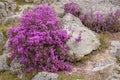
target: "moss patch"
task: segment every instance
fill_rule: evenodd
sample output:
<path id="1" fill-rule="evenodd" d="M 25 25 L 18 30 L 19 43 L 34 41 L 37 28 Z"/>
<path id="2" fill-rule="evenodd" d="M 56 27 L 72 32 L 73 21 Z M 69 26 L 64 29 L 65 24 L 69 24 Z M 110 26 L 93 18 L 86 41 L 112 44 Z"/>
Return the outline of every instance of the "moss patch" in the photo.
<path id="1" fill-rule="evenodd" d="M 8 29 L 13 25 L 9 24 L 8 24 L 4 26 L 3 27 L 0 23 L 0 31 L 4 32 L 3 33 L 4 38 L 3 36 L 4 40 L 5 42 L 7 39 L 7 33 Z"/>
<path id="2" fill-rule="evenodd" d="M 107 38 L 106 39 L 103 33 L 100 33 L 99 36 L 100 41 L 101 45 L 98 50 L 102 50 L 108 48 L 109 44 Z"/>
<path id="3" fill-rule="evenodd" d="M 18 79 L 16 75 L 13 74 L 8 71 L 4 72 L 1 72 L 0 75 L 0 80 L 21 80 L 19 79 Z"/>
<path id="4" fill-rule="evenodd" d="M 62 75 L 58 77 L 58 80 L 86 80 L 86 78 L 82 75 L 78 75 L 80 76 L 76 75 L 74 75 L 66 76 Z"/>
<path id="5" fill-rule="evenodd" d="M 35 4 L 32 2 L 25 2 L 25 0 L 13 0 L 18 4 L 16 5 L 20 5 L 31 4 Z"/>

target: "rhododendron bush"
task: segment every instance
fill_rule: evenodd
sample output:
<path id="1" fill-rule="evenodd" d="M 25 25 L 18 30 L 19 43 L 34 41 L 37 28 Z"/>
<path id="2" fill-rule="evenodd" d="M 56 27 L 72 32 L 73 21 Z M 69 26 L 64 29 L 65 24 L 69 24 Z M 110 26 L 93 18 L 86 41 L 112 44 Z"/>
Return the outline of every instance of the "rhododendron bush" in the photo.
<path id="1" fill-rule="evenodd" d="M 26 11 L 20 19 L 21 23 L 20 25 L 13 27 L 8 31 L 9 41 L 9 48 L 11 52 L 11 59 L 17 58 L 18 59 L 19 59 L 22 64 L 24 64 L 27 71 L 32 71 L 36 69 L 38 70 L 42 70 L 54 72 L 61 70 L 66 70 L 70 69 L 70 67 L 68 63 L 65 60 L 67 56 L 66 51 L 67 53 L 68 48 L 66 44 L 66 42 L 68 39 L 69 38 L 66 31 L 62 30 L 61 23 L 58 19 L 56 14 L 51 7 L 47 4 L 43 4 L 43 5 L 36 6 L 36 7 L 30 10 Z"/>

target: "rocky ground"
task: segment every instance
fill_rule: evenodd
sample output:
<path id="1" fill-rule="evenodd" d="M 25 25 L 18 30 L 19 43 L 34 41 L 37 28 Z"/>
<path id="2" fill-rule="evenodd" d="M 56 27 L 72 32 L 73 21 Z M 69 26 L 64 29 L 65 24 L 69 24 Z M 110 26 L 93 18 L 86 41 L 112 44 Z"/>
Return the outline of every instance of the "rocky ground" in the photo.
<path id="1" fill-rule="evenodd" d="M 35 71 L 31 73 L 22 72 L 22 67 L 25 65 L 20 64 L 20 62 L 16 59 L 15 59 L 11 61 L 8 59 L 10 53 L 8 49 L 8 44 L 7 31 L 12 25 L 19 24 L 19 22 L 18 18 L 23 14 L 25 10 L 32 8 L 35 5 L 41 4 L 43 0 L 1 0 L 0 3 L 0 23 L 1 21 L 0 28 L 0 80 L 51 80 L 120 80 L 120 32 L 114 33 L 107 32 L 98 34 L 92 31 L 82 24 L 82 22 L 76 17 L 71 14 L 67 13 L 69 14 L 64 15 L 64 4 L 70 1 L 74 2 L 79 4 L 82 13 L 89 13 L 89 14 L 98 12 L 99 11 L 103 13 L 108 14 L 111 8 L 112 8 L 113 11 L 119 9 L 120 7 L 120 0 L 69 0 L 44 0 L 44 1 L 49 3 L 53 8 L 58 15 L 64 25 L 64 30 L 68 30 L 66 31 L 73 37 L 68 40 L 67 45 L 69 45 L 70 49 L 68 52 L 69 55 L 73 55 L 76 62 L 72 63 L 73 67 L 71 71 L 63 71 L 55 73 L 45 72 L 46 71 L 41 72 Z M 77 43 L 76 44 L 74 40 L 79 36 L 79 31 L 83 30 L 81 31 L 83 31 L 81 36 L 82 38 L 81 42 Z"/>

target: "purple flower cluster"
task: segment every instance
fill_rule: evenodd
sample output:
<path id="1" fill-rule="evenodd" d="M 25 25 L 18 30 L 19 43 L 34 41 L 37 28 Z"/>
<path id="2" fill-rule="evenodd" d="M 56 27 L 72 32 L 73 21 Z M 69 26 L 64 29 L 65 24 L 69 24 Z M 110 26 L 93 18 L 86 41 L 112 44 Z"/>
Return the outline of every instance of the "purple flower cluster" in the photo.
<path id="1" fill-rule="evenodd" d="M 120 31 L 120 9 L 116 10 L 115 12 L 113 11 L 110 12 L 106 19 L 106 22 L 107 30 L 111 32 L 116 32 Z"/>
<path id="2" fill-rule="evenodd" d="M 73 2 L 69 2 L 71 3 L 66 3 L 64 6 L 65 13 L 69 13 L 73 14 L 73 15 L 78 17 L 80 13 L 80 9 L 79 5 Z"/>
<path id="3" fill-rule="evenodd" d="M 52 8 L 47 4 L 42 4 L 44 5 L 40 5 L 24 13 L 24 15 L 20 18 L 21 22 L 21 24 L 10 29 L 9 29 L 8 33 L 9 39 L 9 48 L 11 52 L 11 59 L 18 58 L 22 64 L 24 64 L 27 71 L 32 71 L 36 69 L 39 70 L 49 71 L 54 72 L 62 70 L 66 70 L 70 69 L 70 66 L 68 62 L 66 62 L 67 53 L 66 55 L 66 53 L 68 49 L 66 42 L 68 40 L 69 36 L 68 36 L 66 31 L 62 30 L 61 24 Z"/>
<path id="4" fill-rule="evenodd" d="M 105 17 L 103 13 L 98 12 L 94 14 L 91 15 L 87 14 L 83 14 L 79 16 L 80 19 L 84 25 L 94 31 L 100 33 L 98 32 L 103 32 L 107 31 L 112 32 L 116 32 L 120 31 L 120 10 L 115 10 L 117 11 L 112 11 L 108 14 L 109 15 Z"/>

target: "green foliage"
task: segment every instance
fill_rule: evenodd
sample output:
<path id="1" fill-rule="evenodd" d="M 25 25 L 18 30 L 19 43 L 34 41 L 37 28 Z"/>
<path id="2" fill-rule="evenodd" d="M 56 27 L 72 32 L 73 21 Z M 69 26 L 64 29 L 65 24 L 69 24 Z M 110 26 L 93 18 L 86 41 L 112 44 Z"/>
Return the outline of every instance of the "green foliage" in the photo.
<path id="1" fill-rule="evenodd" d="M 105 37 L 103 33 L 100 33 L 99 36 L 100 41 L 101 45 L 99 48 L 99 50 L 100 50 L 104 49 L 108 47 L 108 41 Z"/>
<path id="2" fill-rule="evenodd" d="M 3 49 L 0 49 L 0 55 L 2 55 Z"/>
<path id="3" fill-rule="evenodd" d="M 13 74 L 9 71 L 4 71 L 6 72 L 0 72 L 0 80 L 21 80 L 16 76 L 18 75 Z M 22 73 L 23 77 L 22 80 L 30 80 L 36 75 L 37 71 L 33 71 L 35 72 L 27 73 Z"/>
<path id="4" fill-rule="evenodd" d="M 8 24 L 4 26 L 0 24 L 0 31 L 4 32 L 3 33 L 4 38 L 3 36 L 5 42 L 7 39 L 7 32 L 11 25 L 12 24 Z"/>
<path id="5" fill-rule="evenodd" d="M 18 5 L 30 4 L 35 4 L 32 2 L 25 2 L 25 0 L 14 0 L 17 4 Z"/>
<path id="6" fill-rule="evenodd" d="M 24 72 L 23 75 L 24 75 L 22 80 L 30 80 L 36 75 L 38 71 L 34 71 L 29 73 L 28 72 Z"/>
<path id="7" fill-rule="evenodd" d="M 79 75 L 75 75 L 67 76 L 62 75 L 58 77 L 58 80 L 86 80 L 86 78 L 82 75 L 77 76 Z"/>
<path id="8" fill-rule="evenodd" d="M 18 79 L 16 75 L 13 74 L 8 71 L 4 72 L 1 72 L 0 75 L 0 80 L 21 80 L 19 79 Z"/>

